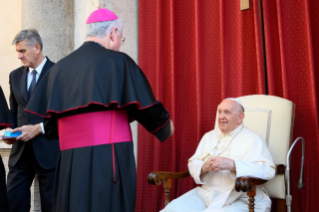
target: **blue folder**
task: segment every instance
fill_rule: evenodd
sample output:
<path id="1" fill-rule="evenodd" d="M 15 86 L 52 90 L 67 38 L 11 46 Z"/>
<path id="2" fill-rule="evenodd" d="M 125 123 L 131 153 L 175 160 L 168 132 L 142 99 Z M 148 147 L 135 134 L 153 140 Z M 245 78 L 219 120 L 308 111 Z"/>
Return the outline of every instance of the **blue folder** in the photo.
<path id="1" fill-rule="evenodd" d="M 14 138 L 18 137 L 23 133 L 19 131 L 18 132 L 12 133 L 10 131 L 6 131 L 5 134 L 4 138 L 5 137 L 10 138 Z"/>

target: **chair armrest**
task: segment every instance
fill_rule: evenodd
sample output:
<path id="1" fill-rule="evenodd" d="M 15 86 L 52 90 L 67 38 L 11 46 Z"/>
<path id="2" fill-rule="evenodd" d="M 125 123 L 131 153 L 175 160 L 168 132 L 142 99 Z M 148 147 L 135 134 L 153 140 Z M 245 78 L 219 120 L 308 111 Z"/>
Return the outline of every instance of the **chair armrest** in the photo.
<path id="1" fill-rule="evenodd" d="M 179 172 L 165 172 L 159 171 L 151 172 L 148 176 L 147 181 L 149 184 L 156 185 L 161 185 L 164 181 L 163 186 L 165 190 L 165 201 L 164 205 L 166 206 L 169 203 L 170 199 L 170 189 L 172 186 L 172 179 L 179 179 L 184 178 L 190 176 L 188 169 L 187 171 Z"/>
<path id="2" fill-rule="evenodd" d="M 251 192 L 254 190 L 254 186 L 263 184 L 267 182 L 269 180 L 266 180 L 258 178 L 246 176 L 244 177 L 240 177 L 236 178 L 235 183 L 235 190 L 238 192 L 242 191 L 245 192 Z M 284 174 L 285 170 L 285 165 L 281 164 L 277 164 L 276 167 L 276 175 L 279 174 Z"/>
<path id="3" fill-rule="evenodd" d="M 245 192 L 249 192 L 253 191 L 254 187 L 254 186 L 263 184 L 268 181 L 263 179 L 251 177 L 247 176 L 248 177 L 240 177 L 236 178 L 235 183 L 235 190 L 238 192 L 242 191 Z"/>
<path id="4" fill-rule="evenodd" d="M 284 174 L 285 172 L 285 170 L 286 168 L 284 164 L 276 164 L 276 175 L 279 174 Z"/>
<path id="5" fill-rule="evenodd" d="M 164 179 L 179 179 L 184 178 L 190 176 L 189 172 L 187 169 L 186 171 L 180 172 L 166 172 L 158 171 L 152 172 L 148 175 L 147 180 L 148 183 L 154 185 L 160 185 Z"/>

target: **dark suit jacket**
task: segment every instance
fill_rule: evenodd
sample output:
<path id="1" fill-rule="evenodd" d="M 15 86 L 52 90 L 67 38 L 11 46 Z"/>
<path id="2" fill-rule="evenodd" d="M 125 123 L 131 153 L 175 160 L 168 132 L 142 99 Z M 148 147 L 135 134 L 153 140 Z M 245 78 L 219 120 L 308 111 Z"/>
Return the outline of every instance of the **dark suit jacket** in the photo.
<path id="1" fill-rule="evenodd" d="M 10 112 L 12 113 L 12 117 L 14 125 L 12 128 L 30 124 L 32 125 L 37 124 L 43 122 L 43 118 L 39 116 L 25 112 L 24 110 L 28 103 L 29 97 L 27 91 L 27 76 L 28 68 L 23 66 L 11 72 L 9 81 L 10 85 Z M 41 167 L 45 169 L 51 169 L 56 167 L 56 165 L 59 153 L 59 143 L 58 139 L 51 139 L 44 135 L 40 134 L 33 139 L 27 142 L 32 142 L 32 144 L 36 158 Z M 25 142 L 17 141 L 13 146 L 11 152 L 9 160 L 9 166 L 14 166 L 19 159 L 23 151 L 25 146 Z M 35 89 L 43 77 L 49 70 L 54 64 L 47 57 L 47 61 L 45 64 L 37 82 Z"/>

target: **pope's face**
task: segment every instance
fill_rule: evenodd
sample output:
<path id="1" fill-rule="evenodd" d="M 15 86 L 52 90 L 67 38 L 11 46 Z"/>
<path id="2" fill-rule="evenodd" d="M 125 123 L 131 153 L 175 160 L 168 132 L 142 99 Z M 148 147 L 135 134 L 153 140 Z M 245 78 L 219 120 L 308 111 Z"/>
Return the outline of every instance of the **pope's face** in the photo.
<path id="1" fill-rule="evenodd" d="M 31 48 L 27 45 L 25 40 L 19 42 L 14 46 L 16 46 L 16 50 L 18 54 L 18 60 L 19 58 L 25 67 L 26 67 L 37 68 L 35 67 L 34 67 L 37 59 L 37 54 L 38 50 L 36 46 L 32 47 Z"/>
<path id="2" fill-rule="evenodd" d="M 238 103 L 235 102 L 231 100 L 226 100 L 222 101 L 218 108 L 218 124 L 221 131 L 225 134 L 229 133 L 233 130 L 235 129 L 241 124 L 244 117 L 244 114 L 239 112 Z"/>

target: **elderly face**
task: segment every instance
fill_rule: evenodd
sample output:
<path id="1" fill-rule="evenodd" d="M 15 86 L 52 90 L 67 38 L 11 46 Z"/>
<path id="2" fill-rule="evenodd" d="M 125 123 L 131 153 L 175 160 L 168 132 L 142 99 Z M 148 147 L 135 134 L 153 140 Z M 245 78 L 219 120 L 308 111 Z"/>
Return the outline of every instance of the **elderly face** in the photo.
<path id="1" fill-rule="evenodd" d="M 121 43 L 122 38 L 123 40 L 123 28 L 120 32 L 120 30 L 116 28 L 114 28 L 111 33 L 110 42 L 110 49 L 115 51 L 119 51 L 120 49 Z"/>
<path id="2" fill-rule="evenodd" d="M 24 66 L 27 67 L 36 68 L 35 65 L 38 57 L 39 51 L 40 53 L 39 45 L 37 44 L 33 47 L 31 47 L 31 48 L 27 45 L 25 40 L 16 43 L 16 50 L 18 54 L 18 59 L 20 59 Z"/>
<path id="3" fill-rule="evenodd" d="M 222 133 L 226 134 L 237 128 L 242 122 L 244 117 L 244 114 L 239 110 L 241 110 L 240 106 L 237 102 L 230 100 L 225 100 L 223 101 L 222 101 L 218 108 L 218 123 L 219 127 L 222 132 Z"/>

